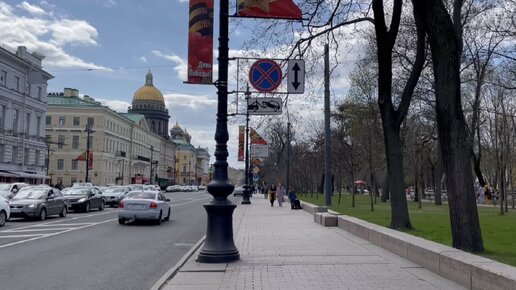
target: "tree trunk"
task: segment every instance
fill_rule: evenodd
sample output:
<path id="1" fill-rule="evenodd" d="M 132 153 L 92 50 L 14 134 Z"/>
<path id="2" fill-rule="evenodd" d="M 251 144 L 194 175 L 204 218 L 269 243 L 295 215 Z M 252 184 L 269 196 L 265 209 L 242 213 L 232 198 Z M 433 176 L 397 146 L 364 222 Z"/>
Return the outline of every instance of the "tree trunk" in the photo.
<path id="1" fill-rule="evenodd" d="M 441 185 L 442 177 L 442 156 L 440 148 L 440 146 L 437 142 L 437 157 L 435 165 L 434 176 L 434 187 L 435 205 L 442 205 L 442 183 Z"/>
<path id="2" fill-rule="evenodd" d="M 477 252 L 484 250 L 476 203 L 473 186 L 473 180 L 471 164 L 471 145 L 468 141 L 468 133 L 461 103 L 460 78 L 460 60 L 462 40 L 461 32 L 457 31 L 444 5 L 441 0 L 432 0 L 422 1 L 412 0 L 415 12 L 422 16 L 425 25 L 432 54 L 436 93 L 436 112 L 439 140 L 441 146 L 444 170 L 446 175 L 446 181 L 450 213 L 453 247 L 464 250 Z"/>
<path id="3" fill-rule="evenodd" d="M 383 188 L 382 186 L 381 200 L 382 202 L 386 202 L 389 198 L 389 182 L 388 171 L 384 179 Z"/>
<path id="4" fill-rule="evenodd" d="M 390 227 L 394 229 L 411 229 L 412 227 L 410 220 L 407 203 L 405 192 L 405 187 L 403 161 L 403 157 L 401 149 L 401 144 L 399 128 L 389 122 L 389 118 L 385 118 L 382 123 L 384 131 L 384 138 L 386 146 L 386 152 L 387 170 L 392 174 L 389 174 L 389 184 L 391 208 L 391 222 Z M 382 119 L 384 118 L 384 114 L 382 111 Z"/>

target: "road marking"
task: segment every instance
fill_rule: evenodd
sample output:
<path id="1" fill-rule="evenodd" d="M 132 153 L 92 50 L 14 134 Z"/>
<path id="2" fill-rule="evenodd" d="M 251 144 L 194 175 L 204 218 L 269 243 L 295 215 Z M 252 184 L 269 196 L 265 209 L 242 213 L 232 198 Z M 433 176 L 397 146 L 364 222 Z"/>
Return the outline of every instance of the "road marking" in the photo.
<path id="1" fill-rule="evenodd" d="M 66 233 L 72 231 L 81 229 L 106 223 L 111 222 L 117 220 L 117 218 L 113 218 L 115 219 L 111 219 L 104 221 L 81 226 L 81 227 L 66 229 L 68 230 L 61 231 L 54 233 L 48 234 L 44 234 L 28 239 L 20 241 L 10 243 L 2 245 L 0 245 L 0 248 L 3 248 L 33 241 L 40 239 L 57 235 Z"/>
<path id="2" fill-rule="evenodd" d="M 2 238 L 19 238 L 28 237 L 41 236 L 45 234 L 28 234 L 26 235 L 16 235 L 4 236 L 0 236 L 0 240 Z"/>
<path id="3" fill-rule="evenodd" d="M 17 232 L 27 232 L 44 231 L 52 231 L 61 230 L 74 229 L 72 228 L 67 227 L 65 228 L 52 228 L 30 229 L 24 229 L 12 231 L 7 232 L 6 230 L 4 233 Z"/>

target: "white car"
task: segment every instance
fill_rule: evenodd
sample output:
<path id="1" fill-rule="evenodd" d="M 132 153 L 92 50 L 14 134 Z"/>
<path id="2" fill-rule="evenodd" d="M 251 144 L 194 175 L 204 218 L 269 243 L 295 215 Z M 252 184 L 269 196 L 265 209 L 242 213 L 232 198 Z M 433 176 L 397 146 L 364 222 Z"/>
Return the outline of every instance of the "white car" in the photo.
<path id="1" fill-rule="evenodd" d="M 127 194 L 125 198 L 120 201 L 118 205 L 119 210 L 118 215 L 119 224 L 124 224 L 128 220 L 152 220 L 156 224 L 161 224 L 161 222 L 170 220 L 171 210 L 169 203 L 170 200 L 166 198 L 163 194 L 157 191 L 152 191 L 148 190 L 146 191 L 132 191 Z"/>
<path id="2" fill-rule="evenodd" d="M 5 197 L 0 196 L 0 227 L 5 225 L 6 221 L 9 220 L 10 216 L 10 209 L 8 201 L 4 198 Z"/>
<path id="3" fill-rule="evenodd" d="M 21 188 L 30 185 L 26 183 L 17 182 L 15 183 L 1 183 L 0 186 L 0 196 L 2 196 L 7 200 L 13 197 Z"/>

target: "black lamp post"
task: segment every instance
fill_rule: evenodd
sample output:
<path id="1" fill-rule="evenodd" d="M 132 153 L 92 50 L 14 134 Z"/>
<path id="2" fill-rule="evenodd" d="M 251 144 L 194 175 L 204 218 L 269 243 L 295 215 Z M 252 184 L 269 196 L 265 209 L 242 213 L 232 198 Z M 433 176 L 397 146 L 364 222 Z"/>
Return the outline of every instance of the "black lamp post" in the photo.
<path id="1" fill-rule="evenodd" d="M 150 165 L 149 182 L 149 184 L 153 184 L 152 181 L 153 165 L 152 167 L 153 161 L 153 147 L 151 144 L 150 149 L 151 152 Z"/>
<path id="2" fill-rule="evenodd" d="M 250 161 L 249 154 L 249 109 L 247 109 L 246 112 L 245 143 L 245 182 L 242 201 L 241 204 L 251 204 L 250 198 L 250 194 L 251 188 L 250 190 L 249 169 L 249 159 Z M 251 94 L 249 90 L 249 86 L 247 84 L 247 88 L 245 93 L 246 99 L 246 103 L 248 103 L 248 100 Z"/>
<path id="3" fill-rule="evenodd" d="M 87 138 L 86 145 L 87 143 L 86 154 L 86 169 L 85 182 L 89 182 L 89 176 L 90 150 L 90 145 L 91 147 L 90 140 L 90 134 L 93 133 L 92 126 L 92 124 L 91 123 L 87 123 L 85 131 L 87 132 Z"/>
<path id="4" fill-rule="evenodd" d="M 228 44 L 229 40 L 228 37 L 229 7 L 228 0 L 220 0 L 219 20 L 219 54 L 218 59 L 219 63 L 218 80 L 216 83 L 218 99 L 216 128 L 215 137 L 216 144 L 214 170 L 214 178 L 207 186 L 208 191 L 213 197 L 209 204 L 204 205 L 207 212 L 207 229 L 205 242 L 198 256 L 198 262 L 205 263 L 224 263 L 238 260 L 240 258 L 238 250 L 234 244 L 233 233 L 232 215 L 236 206 L 226 197 L 234 191 L 234 185 L 229 182 L 227 169 L 228 165 L 227 160 L 228 153 L 227 146 L 227 142 L 229 138 L 227 124 L 227 109 L 228 93 L 227 89 L 228 75 L 228 53 L 229 49 Z"/>

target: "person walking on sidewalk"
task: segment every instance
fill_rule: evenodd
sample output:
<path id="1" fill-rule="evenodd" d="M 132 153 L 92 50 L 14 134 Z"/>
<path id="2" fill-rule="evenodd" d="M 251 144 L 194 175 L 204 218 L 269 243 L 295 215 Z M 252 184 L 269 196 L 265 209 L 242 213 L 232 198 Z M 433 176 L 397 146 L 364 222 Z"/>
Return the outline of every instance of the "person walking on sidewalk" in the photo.
<path id="1" fill-rule="evenodd" d="M 283 200 L 285 193 L 286 195 L 285 189 L 280 182 L 278 185 L 276 193 L 276 197 L 278 201 L 279 206 L 282 207 Z"/>
<path id="2" fill-rule="evenodd" d="M 270 189 L 269 187 L 268 195 L 270 203 L 271 203 L 271 207 L 273 207 L 275 198 L 276 198 L 276 189 L 277 191 L 275 184 L 271 184 Z"/>

